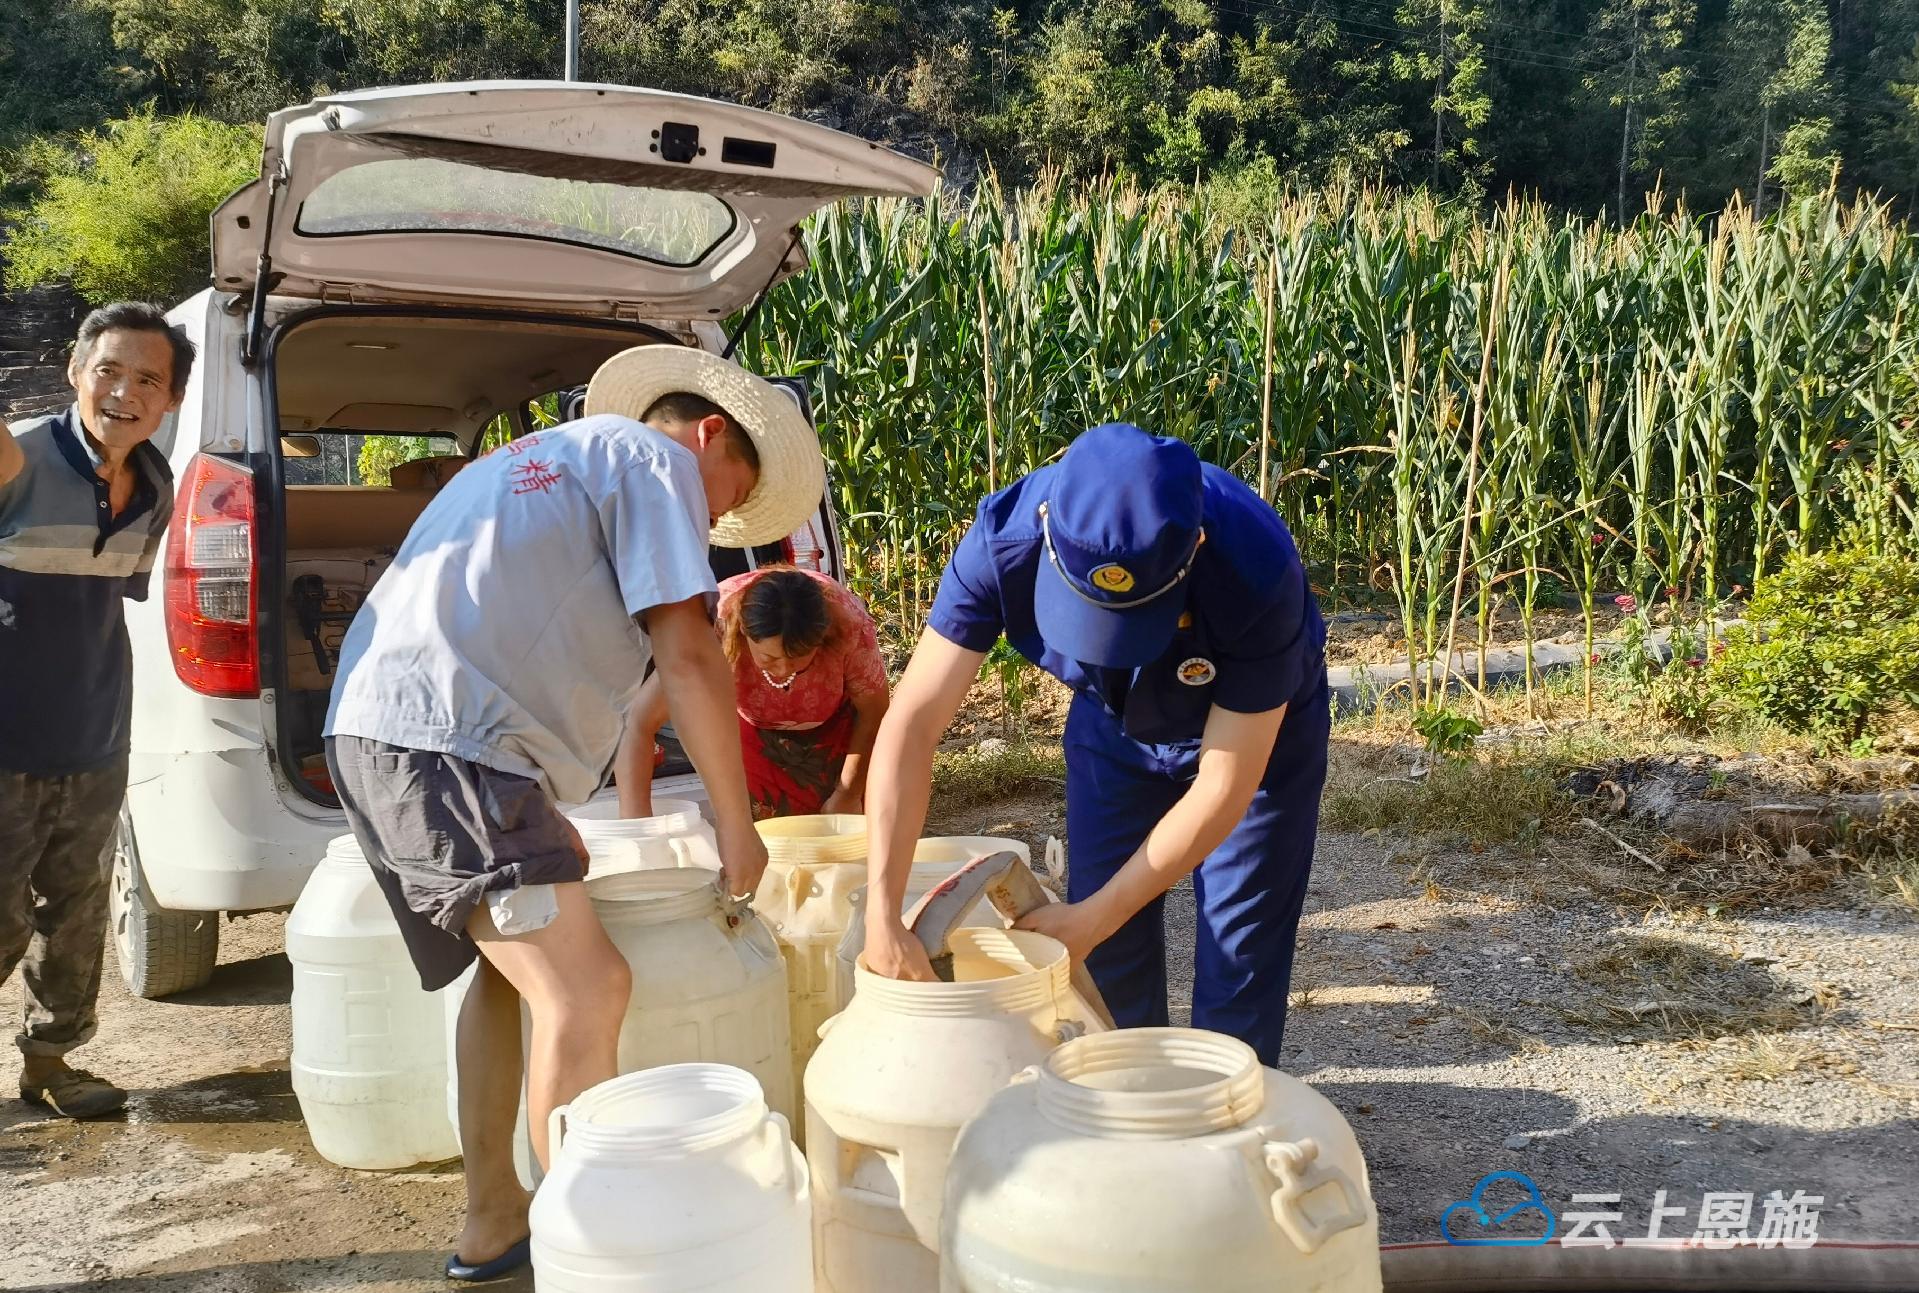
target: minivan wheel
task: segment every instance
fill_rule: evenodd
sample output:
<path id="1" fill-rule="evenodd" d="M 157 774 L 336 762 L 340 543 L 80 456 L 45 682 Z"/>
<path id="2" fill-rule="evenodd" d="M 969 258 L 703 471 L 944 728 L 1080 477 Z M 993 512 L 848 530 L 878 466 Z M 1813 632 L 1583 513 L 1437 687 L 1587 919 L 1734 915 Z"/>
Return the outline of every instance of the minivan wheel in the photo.
<path id="1" fill-rule="evenodd" d="M 159 907 L 146 892 L 130 813 L 123 807 L 110 849 L 112 866 L 110 904 L 114 940 L 123 979 L 132 995 L 155 1000 L 204 985 L 210 978 L 217 961 L 219 931 L 218 912 L 178 912 Z"/>

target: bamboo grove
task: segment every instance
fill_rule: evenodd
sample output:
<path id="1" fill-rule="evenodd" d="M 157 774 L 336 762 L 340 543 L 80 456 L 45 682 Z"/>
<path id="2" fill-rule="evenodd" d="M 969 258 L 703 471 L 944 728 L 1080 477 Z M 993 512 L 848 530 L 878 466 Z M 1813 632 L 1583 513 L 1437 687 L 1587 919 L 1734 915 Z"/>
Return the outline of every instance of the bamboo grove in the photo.
<path id="1" fill-rule="evenodd" d="M 1873 204 L 1809 199 L 1758 222 L 1736 207 L 1710 220 L 1653 209 L 1627 228 L 1515 201 L 1493 212 L 1364 190 L 1290 198 L 1255 232 L 1229 227 L 1201 196 L 1041 184 L 1026 191 L 856 205 L 822 215 L 809 229 L 812 270 L 777 289 L 748 332 L 742 354 L 758 369 L 810 378 L 858 587 L 909 624 L 921 619 L 943 560 L 983 494 L 1053 459 L 1078 430 L 1119 419 L 1182 438 L 1264 491 L 1294 529 L 1328 609 L 1391 598 L 1414 653 L 1427 658 L 1484 627 L 1500 600 L 1530 616 L 1547 605 L 1591 608 L 1622 594 L 1710 607 L 1751 584 L 1785 553 L 1845 541 L 1896 549 L 1919 533 L 1918 249 L 1909 230 Z"/>

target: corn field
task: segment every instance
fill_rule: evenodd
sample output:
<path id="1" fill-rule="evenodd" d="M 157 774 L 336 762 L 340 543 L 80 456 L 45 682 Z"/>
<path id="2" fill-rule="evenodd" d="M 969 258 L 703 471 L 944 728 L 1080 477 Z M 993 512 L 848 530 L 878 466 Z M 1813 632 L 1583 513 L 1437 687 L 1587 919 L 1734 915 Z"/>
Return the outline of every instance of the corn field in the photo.
<path id="1" fill-rule="evenodd" d="M 1594 603 L 1623 594 L 1715 606 L 1792 551 L 1846 540 L 1885 550 L 1919 533 L 1918 248 L 1910 231 L 1875 205 L 1808 201 L 1758 222 L 1737 208 L 1710 220 L 1651 211 L 1624 229 L 1517 201 L 1491 214 L 1363 190 L 1288 199 L 1262 230 L 1231 229 L 1192 195 L 1115 190 L 1084 194 L 1050 182 L 1026 191 L 854 205 L 822 214 L 809 230 L 813 268 L 771 295 L 741 348 L 748 366 L 810 378 L 858 588 L 912 625 L 927 608 L 943 561 L 983 494 L 1055 458 L 1078 430 L 1113 419 L 1181 437 L 1261 490 L 1292 527 L 1328 609 L 1391 600 L 1414 658 L 1449 657 L 1453 638 L 1483 640 L 1495 605 L 1516 606 L 1526 623 L 1544 605 L 1584 608 L 1590 646 Z"/>

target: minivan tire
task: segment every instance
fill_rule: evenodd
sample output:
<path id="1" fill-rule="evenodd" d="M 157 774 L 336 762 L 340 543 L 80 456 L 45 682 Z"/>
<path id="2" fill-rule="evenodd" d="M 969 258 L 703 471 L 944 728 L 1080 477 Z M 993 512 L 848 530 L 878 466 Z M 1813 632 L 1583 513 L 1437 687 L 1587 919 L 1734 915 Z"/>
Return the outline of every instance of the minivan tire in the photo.
<path id="1" fill-rule="evenodd" d="M 218 959 L 219 913 L 215 912 L 180 912 L 159 907 L 146 892 L 131 816 L 123 805 L 113 842 L 109 845 L 112 934 L 123 979 L 134 997 L 157 999 L 202 986 L 210 979 Z"/>

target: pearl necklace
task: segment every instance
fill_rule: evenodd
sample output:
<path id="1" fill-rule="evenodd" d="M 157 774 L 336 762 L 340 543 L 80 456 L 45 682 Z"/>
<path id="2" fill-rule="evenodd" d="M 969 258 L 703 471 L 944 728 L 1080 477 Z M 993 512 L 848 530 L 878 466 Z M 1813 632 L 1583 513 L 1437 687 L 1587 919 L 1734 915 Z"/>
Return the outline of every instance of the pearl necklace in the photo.
<path id="1" fill-rule="evenodd" d="M 796 682 L 799 676 L 798 672 L 791 675 L 783 682 L 775 679 L 767 670 L 761 669 L 762 676 L 766 683 L 777 691 L 784 692 L 790 691 Z"/>

